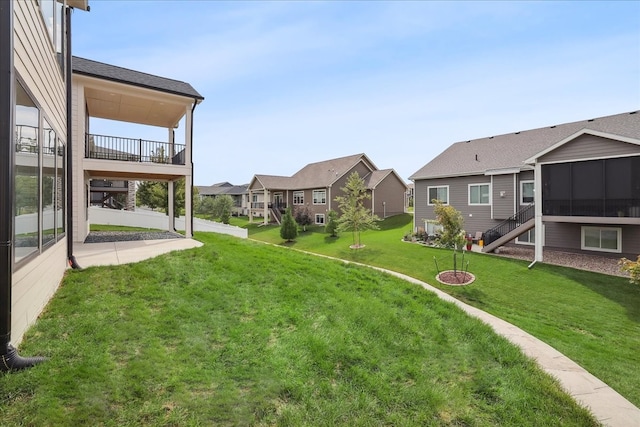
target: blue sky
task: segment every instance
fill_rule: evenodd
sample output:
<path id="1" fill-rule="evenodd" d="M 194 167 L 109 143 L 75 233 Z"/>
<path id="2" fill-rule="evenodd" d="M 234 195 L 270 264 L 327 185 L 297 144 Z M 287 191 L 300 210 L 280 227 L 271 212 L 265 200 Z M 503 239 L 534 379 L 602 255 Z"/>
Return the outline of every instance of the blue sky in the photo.
<path id="1" fill-rule="evenodd" d="M 206 99 L 195 110 L 194 133 L 195 185 L 206 185 L 226 181 L 236 184 L 248 183 L 254 174 L 291 175 L 309 163 L 365 152 L 379 169 L 393 168 L 405 180 L 454 142 L 632 111 L 640 108 L 640 2 L 624 1 L 513 2 L 359 1 L 213 1 L 91 0 L 89 14 L 78 10 L 73 16 L 73 55 L 191 83 Z M 166 140 L 166 129 L 122 127 L 105 121 L 93 121 L 91 132 L 112 135 Z"/>

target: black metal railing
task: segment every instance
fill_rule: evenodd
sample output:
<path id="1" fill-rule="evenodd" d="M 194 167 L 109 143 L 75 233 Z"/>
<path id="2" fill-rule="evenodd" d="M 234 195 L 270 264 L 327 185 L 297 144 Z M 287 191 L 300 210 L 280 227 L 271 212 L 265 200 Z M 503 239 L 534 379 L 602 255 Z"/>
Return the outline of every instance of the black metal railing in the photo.
<path id="1" fill-rule="evenodd" d="M 623 217 L 640 218 L 640 199 L 635 199 L 603 199 L 579 200 L 575 199 L 553 200 L 543 200 L 543 215 L 568 216 L 616 217 Z"/>
<path id="2" fill-rule="evenodd" d="M 535 212 L 534 204 L 532 203 L 522 208 L 514 215 L 492 228 L 483 233 L 484 246 L 486 246 L 517 228 L 521 225 L 534 218 Z"/>
<path id="3" fill-rule="evenodd" d="M 281 202 L 275 203 L 269 202 L 267 206 L 268 208 L 273 209 L 280 210 L 278 211 L 284 212 L 285 209 L 286 211 L 287 203 L 285 202 Z M 252 202 L 251 204 L 251 208 L 254 209 L 264 209 L 264 202 Z"/>
<path id="4" fill-rule="evenodd" d="M 85 157 L 93 159 L 155 163 L 185 165 L 185 144 L 170 143 L 140 139 L 91 134 L 86 134 L 85 143 Z"/>

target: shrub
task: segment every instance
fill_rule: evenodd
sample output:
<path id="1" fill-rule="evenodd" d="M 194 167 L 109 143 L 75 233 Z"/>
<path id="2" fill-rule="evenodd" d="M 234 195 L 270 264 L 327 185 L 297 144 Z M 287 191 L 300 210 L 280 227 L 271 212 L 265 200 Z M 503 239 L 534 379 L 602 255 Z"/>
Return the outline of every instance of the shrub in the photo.
<path id="1" fill-rule="evenodd" d="M 640 255 L 638 255 L 637 261 L 632 261 L 628 259 L 624 258 L 621 259 L 618 264 L 621 266 L 621 270 L 628 272 L 630 276 L 630 283 L 635 284 L 640 284 Z"/>
<path id="2" fill-rule="evenodd" d="M 282 218 L 282 222 L 280 230 L 280 236 L 288 242 L 293 241 L 297 237 L 298 233 L 298 227 L 293 217 L 291 212 L 291 208 L 287 208 Z"/>

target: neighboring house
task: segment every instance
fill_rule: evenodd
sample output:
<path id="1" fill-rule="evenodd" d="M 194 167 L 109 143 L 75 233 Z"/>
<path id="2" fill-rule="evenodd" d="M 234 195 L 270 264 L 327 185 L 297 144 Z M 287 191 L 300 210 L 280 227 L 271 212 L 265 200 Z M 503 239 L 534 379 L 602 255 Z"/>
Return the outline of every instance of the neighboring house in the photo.
<path id="1" fill-rule="evenodd" d="M 0 1 L 0 94 L 0 199 L 0 275 L 0 356 L 9 355 L 10 342 L 19 343 L 29 325 L 33 323 L 57 289 L 66 269 L 74 263 L 72 242 L 84 240 L 89 228 L 87 213 L 90 202 L 90 180 L 120 181 L 151 180 L 173 181 L 185 177 L 187 194 L 191 194 L 193 170 L 191 156 L 193 109 L 203 98 L 188 84 L 71 56 L 69 39 L 72 9 L 88 10 L 88 0 L 40 1 Z M 144 141 L 134 134 L 124 138 L 89 135 L 90 116 L 165 127 L 169 135 L 167 142 Z M 174 144 L 173 129 L 185 117 L 184 144 Z M 187 203 L 187 217 L 191 215 L 191 205 Z M 192 234 L 187 220 L 187 237 Z"/>
<path id="2" fill-rule="evenodd" d="M 110 180 L 102 179 L 92 179 L 90 182 L 90 205 L 113 209 L 135 210 L 136 200 L 136 188 L 135 181 Z"/>
<path id="3" fill-rule="evenodd" d="M 543 248 L 605 255 L 635 257 L 640 253 L 640 113 L 631 112 L 610 116 L 455 143 L 410 177 L 415 182 L 415 205 L 414 228 L 426 227 L 425 220 L 434 219 L 433 200 L 437 199 L 454 207 L 462 213 L 467 233 L 483 232 L 485 243 L 484 251 L 489 252 L 508 243 L 535 245 L 535 260 L 542 261 Z"/>
<path id="4" fill-rule="evenodd" d="M 233 215 L 248 215 L 248 199 L 249 201 L 248 192 L 248 184 L 240 185 L 234 185 L 228 182 L 224 182 L 222 183 L 217 183 L 210 186 L 196 186 L 200 198 L 209 197 L 215 198 L 221 195 L 229 195 L 232 199 L 234 204 L 233 207 Z"/>
<path id="5" fill-rule="evenodd" d="M 341 188 L 345 187 L 347 179 L 355 170 L 364 180 L 370 199 L 364 201 L 365 206 L 374 214 L 382 218 L 404 213 L 406 209 L 406 198 L 407 186 L 393 169 L 379 170 L 364 153 L 350 156 L 309 164 L 290 177 L 263 175 L 255 175 L 249 185 L 249 195 L 251 202 L 249 213 L 251 222 L 255 216 L 262 217 L 265 223 L 272 221 L 279 222 L 282 213 L 289 205 L 295 213 L 296 208 L 307 207 L 315 224 L 325 224 L 327 212 L 333 210 L 339 213 L 339 209 L 336 196 L 344 195 Z"/>

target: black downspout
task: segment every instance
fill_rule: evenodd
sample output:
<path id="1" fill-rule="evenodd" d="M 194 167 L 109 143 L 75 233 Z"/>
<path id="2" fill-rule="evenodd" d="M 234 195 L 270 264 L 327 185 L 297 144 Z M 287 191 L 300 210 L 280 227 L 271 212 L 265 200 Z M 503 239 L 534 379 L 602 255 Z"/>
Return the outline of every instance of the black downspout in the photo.
<path id="1" fill-rule="evenodd" d="M 13 183 L 14 179 L 14 160 L 15 152 L 13 143 L 14 133 L 15 76 L 13 62 L 13 1 L 0 1 L 0 93 L 4 95 L 0 97 L 0 225 L 0 300 L 0 372 L 4 372 L 31 367 L 47 359 L 40 357 L 24 358 L 18 355 L 17 350 L 10 344 L 11 338 L 12 284 L 13 264 L 12 241 L 14 230 L 14 217 L 13 213 L 14 199 Z"/>
<path id="2" fill-rule="evenodd" d="M 66 217 L 67 225 L 66 229 L 67 245 L 67 255 L 69 266 L 74 269 L 80 269 L 73 253 L 73 171 L 72 167 L 73 163 L 72 152 L 73 143 L 72 114 L 72 64 L 71 41 L 71 16 L 72 8 L 68 6 L 65 10 L 66 51 L 65 66 L 66 90 L 66 98 L 67 102 L 66 109 L 67 118 L 66 122 L 67 130 L 66 177 L 67 193 L 66 191 L 67 201 Z"/>

